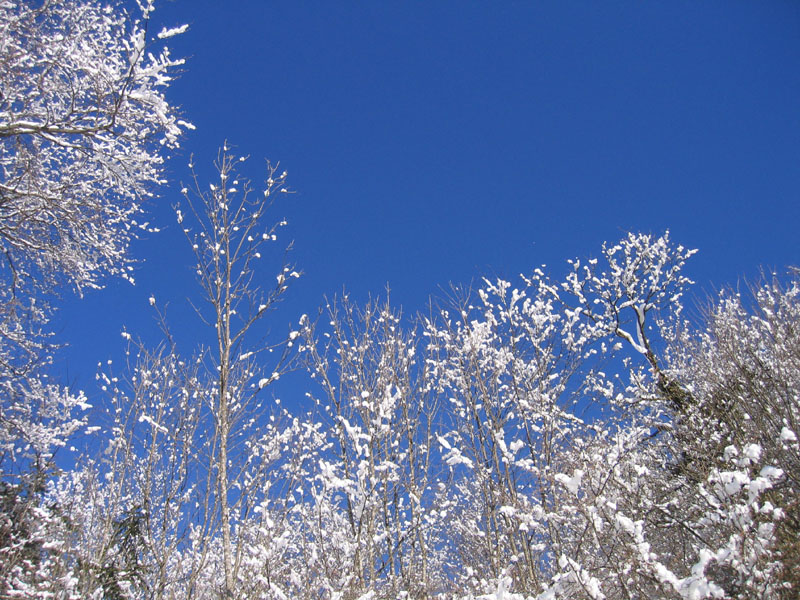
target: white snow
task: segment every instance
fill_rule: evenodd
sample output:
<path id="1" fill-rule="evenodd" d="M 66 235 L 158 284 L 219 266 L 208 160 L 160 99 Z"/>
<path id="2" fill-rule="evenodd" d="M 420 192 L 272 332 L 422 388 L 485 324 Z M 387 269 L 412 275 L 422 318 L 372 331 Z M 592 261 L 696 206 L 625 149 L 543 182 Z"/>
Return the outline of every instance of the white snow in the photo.
<path id="1" fill-rule="evenodd" d="M 156 35 L 160 39 L 167 39 L 183 33 L 188 30 L 189 24 L 185 24 L 180 26 L 168 29 L 165 27 Z"/>

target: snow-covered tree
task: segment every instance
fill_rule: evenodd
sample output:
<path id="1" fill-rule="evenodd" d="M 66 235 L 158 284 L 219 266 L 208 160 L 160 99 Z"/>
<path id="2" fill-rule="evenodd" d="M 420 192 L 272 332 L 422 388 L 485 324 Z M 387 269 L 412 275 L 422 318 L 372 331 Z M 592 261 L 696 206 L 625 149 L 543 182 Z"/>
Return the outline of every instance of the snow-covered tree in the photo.
<path id="1" fill-rule="evenodd" d="M 563 282 L 553 281 L 539 268 L 516 289 L 508 281 L 486 281 L 476 300 L 468 297 L 442 313 L 438 322 L 431 322 L 427 332 L 435 358 L 433 365 L 441 392 L 448 400 L 455 428 L 439 436 L 445 461 L 461 479 L 451 498 L 456 515 L 472 513 L 473 523 L 453 516 L 448 528 L 459 535 L 457 546 L 466 560 L 462 565 L 463 584 L 482 588 L 481 578 L 501 579 L 510 575 L 516 590 L 532 593 L 545 588 L 558 559 L 570 546 L 568 530 L 575 525 L 569 502 L 564 501 L 561 484 L 566 481 L 568 490 L 579 486 L 583 470 L 572 462 L 572 450 L 588 432 L 600 433 L 602 419 L 631 420 L 631 406 L 641 405 L 645 414 L 658 412 L 651 402 L 626 402 L 626 398 L 641 400 L 653 394 L 664 378 L 652 348 L 649 314 L 678 299 L 685 280 L 679 269 L 691 252 L 672 246 L 667 236 L 630 235 L 615 246 L 604 246 L 602 260 L 570 261 L 572 269 Z M 615 377 L 611 369 L 621 369 L 625 378 Z"/>
<path id="2" fill-rule="evenodd" d="M 125 268 L 127 247 L 139 224 L 135 221 L 144 201 L 162 181 L 161 172 L 166 148 L 176 148 L 181 131 L 187 127 L 163 95 L 182 61 L 171 58 L 166 48 L 154 46 L 148 23 L 153 1 L 143 3 L 139 19 L 132 19 L 124 9 L 88 0 L 54 0 L 42 3 L 5 1 L 0 8 L 0 55 L 2 90 L 0 97 L 0 237 L 8 285 L 24 287 L 27 278 L 50 278 L 80 287 L 95 285 L 102 273 L 121 273 Z M 161 39 L 186 29 L 182 27 L 157 34 Z"/>
<path id="3" fill-rule="evenodd" d="M 211 430 L 206 432 L 210 445 L 207 469 L 214 474 L 213 504 L 219 516 L 225 589 L 233 592 L 241 547 L 235 548 L 233 525 L 251 514 L 268 462 L 258 455 L 258 445 L 272 440 L 260 430 L 265 426 L 264 388 L 279 378 L 287 366 L 287 353 L 298 333 L 294 332 L 277 347 L 280 351 L 276 360 L 268 357 L 277 346 L 257 342 L 257 329 L 299 273 L 285 262 L 279 267 L 273 286 L 260 286 L 256 274 L 261 272 L 262 253 L 270 254 L 269 245 L 276 246 L 277 231 L 287 224 L 285 220 L 265 223 L 276 196 L 286 192 L 286 173 L 268 164 L 265 188 L 261 192 L 253 190 L 248 181 L 237 179 L 237 165 L 246 159 L 233 157 L 226 147 L 220 152 L 216 165 L 220 179 L 204 190 L 195 178 L 194 195 L 185 192 L 189 218 L 197 225 L 195 230 L 184 224 L 186 234 L 196 257 L 196 273 L 208 311 L 198 307 L 201 316 L 213 327 L 214 341 L 204 358 L 208 369 L 206 394 L 209 404 Z M 178 223 L 184 223 L 184 212 L 177 209 Z"/>
<path id="4" fill-rule="evenodd" d="M 59 512 L 39 504 L 52 465 L 51 457 L 86 421 L 80 413 L 88 407 L 85 396 L 48 380 L 46 370 L 52 359 L 48 323 L 57 296 L 62 290 L 100 287 L 103 275 L 131 276 L 127 247 L 137 231 L 149 227 L 137 221 L 144 203 L 163 182 L 161 172 L 168 151 L 177 147 L 180 134 L 192 125 L 180 120 L 164 94 L 182 61 L 172 59 L 160 40 L 182 32 L 185 26 L 147 35 L 152 1 L 139 3 L 136 18 L 119 5 L 104 5 L 93 0 L 54 0 L 41 3 L 9 0 L 0 3 L 0 474 L 2 489 L 2 594 L 45 593 L 52 577 L 71 579 L 68 565 L 59 571 L 53 565 L 54 549 L 63 545 L 55 532 L 64 530 Z"/>
<path id="5" fill-rule="evenodd" d="M 434 550 L 427 518 L 433 498 L 432 452 L 436 449 L 432 431 L 437 421 L 437 399 L 430 384 L 425 357 L 419 354 L 416 328 L 405 325 L 399 312 L 391 307 L 388 297 L 383 303 L 371 299 L 360 308 L 347 296 L 328 304 L 320 320 L 330 325 L 308 323 L 304 330 L 303 348 L 311 375 L 320 393 L 312 396 L 331 440 L 332 450 L 321 458 L 315 482 L 315 511 L 339 515 L 323 530 L 310 529 L 321 551 L 337 557 L 338 569 L 326 586 L 333 592 L 356 596 L 372 591 L 379 597 L 393 598 L 403 593 L 422 598 L 435 589 L 437 574 L 432 572 Z M 334 536 L 329 529 L 335 523 L 338 528 Z"/>
<path id="6" fill-rule="evenodd" d="M 63 598 L 380 598 L 459 598 L 475 600 L 790 598 L 797 594 L 800 451 L 797 438 L 800 390 L 800 286 L 796 274 L 785 285 L 775 279 L 743 295 L 724 290 L 697 324 L 684 319 L 685 263 L 694 253 L 662 236 L 630 234 L 592 260 L 573 260 L 561 281 L 536 268 L 517 288 L 505 280 L 486 281 L 475 295 L 457 293 L 442 309 L 408 324 L 387 301 L 355 305 L 348 297 L 329 303 L 316 321 L 304 315 L 286 336 L 268 336 L 264 319 L 298 275 L 275 243 L 284 220 L 269 221 L 273 200 L 286 191 L 284 173 L 269 165 L 263 194 L 236 174 L 244 162 L 224 147 L 217 158 L 218 178 L 206 187 L 196 178 L 175 213 L 194 255 L 199 292 L 193 305 L 206 326 L 206 343 L 186 355 L 170 332 L 157 301 L 151 298 L 166 334 L 162 345 L 151 349 L 125 332 L 129 363 L 120 371 L 103 364 L 97 377 L 107 400 L 107 418 L 88 429 L 102 441 L 102 451 L 59 478 L 47 478 L 46 463 L 34 461 L 22 480 L 0 486 L 0 593 L 51 595 Z M 297 349 L 314 383 L 303 415 L 268 407 L 266 394 L 289 368 Z M 51 398 L 46 414 L 53 426 L 35 435 L 54 446 L 86 421 L 69 417 L 69 408 L 86 402 L 78 395 Z M 269 279 L 258 265 L 276 251 L 282 258 Z"/>
<path id="7" fill-rule="evenodd" d="M 64 513 L 87 534 L 75 541 L 75 559 L 85 595 L 118 587 L 123 598 L 174 597 L 201 598 L 262 596 L 283 585 L 287 558 L 299 554 L 301 530 L 292 528 L 295 491 L 303 486 L 306 465 L 323 439 L 309 423 L 270 408 L 268 389 L 289 367 L 289 351 L 300 334 L 296 331 L 272 340 L 265 319 L 298 275 L 285 261 L 285 252 L 276 241 L 285 220 L 268 221 L 274 200 L 286 192 L 285 175 L 268 164 L 265 188 L 257 191 L 236 172 L 245 159 L 234 157 L 226 147 L 217 156 L 218 179 L 206 188 L 195 178 L 194 189 L 184 188 L 184 206 L 176 206 L 176 217 L 194 254 L 199 291 L 193 304 L 207 330 L 204 345 L 186 354 L 170 331 L 159 304 L 151 298 L 166 334 L 162 347 L 149 348 L 123 331 L 129 345 L 129 364 L 118 374 L 105 365 L 97 377 L 106 395 L 109 422 L 97 424 L 106 428 L 104 454 L 88 462 L 80 477 L 68 479 L 49 497 L 60 506 L 66 496 L 86 499 Z M 268 286 L 261 285 L 267 272 L 261 264 L 276 253 L 280 266 Z M 120 536 L 121 527 L 127 535 L 135 524 L 136 538 Z"/>
<path id="8" fill-rule="evenodd" d="M 50 360 L 47 325 L 54 293 L 66 285 L 79 290 L 100 285 L 103 274 L 131 276 L 127 248 L 138 230 L 148 225 L 137 221 L 144 202 L 162 182 L 161 169 L 168 150 L 177 146 L 180 133 L 191 125 L 180 120 L 164 94 L 182 61 L 173 59 L 158 39 L 182 32 L 183 26 L 148 38 L 148 23 L 153 1 L 140 4 L 140 17 L 134 18 L 121 7 L 101 4 L 92 0 L 55 0 L 42 3 L 8 1 L 0 3 L 0 383 L 3 411 L 0 434 L 4 457 L 46 453 L 77 425 L 68 417 L 84 400 L 39 377 L 40 368 Z"/>
<path id="9" fill-rule="evenodd" d="M 675 471 L 691 482 L 702 481 L 727 470 L 726 463 L 750 459 L 751 465 L 736 477 L 748 479 L 757 475 L 760 468 L 768 467 L 782 474 L 761 500 L 760 508 L 774 526 L 771 545 L 753 568 L 766 569 L 764 562 L 769 557 L 780 565 L 780 574 L 766 572 L 759 575 L 763 586 L 777 581 L 791 584 L 790 588 L 772 587 L 772 596 L 793 597 L 800 582 L 796 574 L 800 559 L 797 537 L 800 523 L 797 498 L 800 493 L 800 448 L 797 441 L 800 413 L 800 285 L 795 270 L 786 285 L 774 277 L 741 293 L 724 289 L 708 310 L 705 329 L 692 336 L 684 330 L 677 333 L 672 343 L 672 370 L 688 391 L 691 402 L 675 423 L 673 449 L 676 458 Z M 757 577 L 726 566 L 728 571 L 726 593 L 734 595 L 731 590 L 739 589 L 741 597 L 753 592 L 747 585 L 759 583 Z M 741 539 L 742 544 L 755 544 L 755 537 Z"/>
<path id="10" fill-rule="evenodd" d="M 453 468 L 453 484 L 441 498 L 449 517 L 440 524 L 442 544 L 452 547 L 451 566 L 457 593 L 484 594 L 484 598 L 769 598 L 795 594 L 793 567 L 797 560 L 796 422 L 797 416 L 797 285 L 767 285 L 755 291 L 755 310 L 747 310 L 738 296 L 725 293 L 705 322 L 694 327 L 682 321 L 681 293 L 688 282 L 681 269 L 692 252 L 672 244 L 667 236 L 630 235 L 614 246 L 604 246 L 601 260 L 575 261 L 563 282 L 553 281 L 537 270 L 520 290 L 503 281 L 486 283 L 477 300 L 465 299 L 428 327 L 439 386 L 448 401 L 455 427 L 439 434 L 445 463 Z"/>

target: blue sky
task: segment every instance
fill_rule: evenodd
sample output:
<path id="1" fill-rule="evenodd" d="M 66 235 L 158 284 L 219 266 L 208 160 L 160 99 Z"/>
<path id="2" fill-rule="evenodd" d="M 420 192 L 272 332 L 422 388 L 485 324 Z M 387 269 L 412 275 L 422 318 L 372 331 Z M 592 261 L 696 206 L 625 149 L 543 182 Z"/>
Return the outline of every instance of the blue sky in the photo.
<path id="1" fill-rule="evenodd" d="M 346 288 L 358 300 L 391 286 L 393 301 L 412 314 L 451 282 L 465 284 L 484 275 L 511 277 L 545 263 L 558 275 L 567 258 L 597 254 L 603 240 L 616 241 L 628 231 L 662 232 L 669 228 L 675 241 L 700 250 L 687 267 L 699 294 L 758 275 L 760 266 L 779 269 L 800 262 L 800 3 L 788 0 L 517 2 L 296 2 L 177 0 L 158 4 L 153 30 L 189 22 L 189 32 L 171 41 L 174 55 L 187 57 L 186 70 L 168 94 L 196 127 L 167 165 L 170 182 L 150 209 L 149 220 L 165 229 L 134 245 L 137 286 L 117 281 L 81 300 L 66 298 L 54 325 L 70 346 L 61 356 L 56 371 L 92 396 L 96 362 L 120 355 L 122 329 L 148 337 L 156 331 L 147 298 L 154 293 L 190 352 L 196 325 L 184 298 L 195 293 L 189 252 L 170 210 L 189 174 L 187 163 L 192 153 L 201 179 L 213 179 L 212 161 L 224 139 L 251 158 L 244 173 L 256 182 L 262 179 L 261 159 L 280 161 L 296 193 L 276 207 L 275 218 L 288 218 L 287 240 L 294 239 L 293 260 L 305 272 L 272 322 L 280 333 L 303 313 L 313 313 L 324 298 Z"/>

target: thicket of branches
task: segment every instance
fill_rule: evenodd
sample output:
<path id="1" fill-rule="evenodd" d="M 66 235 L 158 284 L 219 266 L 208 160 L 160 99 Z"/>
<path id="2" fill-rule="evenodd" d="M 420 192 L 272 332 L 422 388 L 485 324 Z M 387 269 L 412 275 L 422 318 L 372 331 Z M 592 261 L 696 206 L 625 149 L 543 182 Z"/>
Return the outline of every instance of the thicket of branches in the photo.
<path id="1" fill-rule="evenodd" d="M 272 219 L 272 204 L 286 192 L 286 174 L 267 164 L 264 185 L 254 187 L 239 171 L 249 164 L 223 146 L 215 164 L 219 176 L 209 185 L 196 178 L 174 214 L 194 254 L 198 292 L 191 298 L 212 345 L 185 349 L 163 318 L 164 342 L 152 348 L 125 331 L 127 363 L 98 372 L 101 399 L 93 413 L 80 413 L 86 398 L 46 382 L 48 305 L 63 286 L 98 285 L 103 274 L 126 274 L 126 251 L 143 198 L 160 182 L 161 148 L 175 143 L 183 126 L 161 93 L 180 61 L 145 53 L 148 4 L 137 21 L 91 2 L 51 1 L 38 8 L 15 2 L 0 3 L 2 94 L 0 98 L 0 243 L 3 251 L 0 350 L 0 596 L 74 598 L 482 598 L 495 599 L 794 598 L 799 584 L 800 488 L 800 275 L 762 280 L 747 291 L 723 290 L 693 323 L 684 317 L 685 265 L 694 252 L 661 235 L 630 234 L 592 258 L 572 261 L 560 280 L 537 268 L 518 282 L 484 280 L 477 290 L 456 290 L 424 315 L 406 317 L 385 298 L 356 304 L 346 296 L 332 300 L 316 315 L 303 315 L 279 338 L 267 334 L 272 309 L 299 276 L 278 241 L 285 221 Z M 267 402 L 272 386 L 293 367 L 308 371 L 301 410 L 292 413 Z M 62 473 L 52 468 L 52 453 L 88 425 L 97 450 Z M 262 261 L 275 271 L 265 280 Z"/>

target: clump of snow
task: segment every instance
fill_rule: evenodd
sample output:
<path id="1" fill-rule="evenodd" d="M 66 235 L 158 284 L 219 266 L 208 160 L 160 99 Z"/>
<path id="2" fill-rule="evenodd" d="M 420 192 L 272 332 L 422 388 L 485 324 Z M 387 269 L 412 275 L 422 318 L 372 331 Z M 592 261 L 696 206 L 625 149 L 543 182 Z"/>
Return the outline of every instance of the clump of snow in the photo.
<path id="1" fill-rule="evenodd" d="M 567 488 L 570 493 L 577 495 L 579 490 L 584 473 L 584 471 L 580 469 L 575 469 L 572 477 L 562 473 L 556 474 L 555 479 Z"/>
<path id="2" fill-rule="evenodd" d="M 796 442 L 797 438 L 796 434 L 790 429 L 788 427 L 784 426 L 781 431 L 780 436 L 781 441 L 786 442 Z"/>

